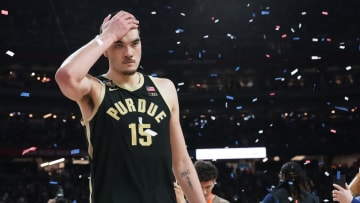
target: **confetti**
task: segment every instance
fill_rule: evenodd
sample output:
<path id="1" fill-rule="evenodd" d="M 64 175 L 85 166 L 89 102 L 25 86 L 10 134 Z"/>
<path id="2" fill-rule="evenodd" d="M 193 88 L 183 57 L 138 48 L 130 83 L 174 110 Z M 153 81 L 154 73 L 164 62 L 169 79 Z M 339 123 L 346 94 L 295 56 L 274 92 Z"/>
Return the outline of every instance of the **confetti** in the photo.
<path id="1" fill-rule="evenodd" d="M 6 10 L 1 10 L 1 14 L 4 15 L 8 15 L 10 13 Z"/>
<path id="2" fill-rule="evenodd" d="M 24 155 L 32 151 L 36 151 L 37 147 L 31 147 L 29 148 L 28 148 L 24 150 L 23 149 L 22 155 Z"/>
<path id="3" fill-rule="evenodd" d="M 226 98 L 228 100 L 234 100 L 234 97 L 229 95 L 227 95 Z"/>
<path id="4" fill-rule="evenodd" d="M 16 54 L 15 53 L 9 50 L 5 53 L 8 55 L 12 57 Z"/>
<path id="5" fill-rule="evenodd" d="M 319 56 L 311 56 L 311 59 L 314 60 L 320 60 L 322 58 Z"/>
<path id="6" fill-rule="evenodd" d="M 28 92 L 21 92 L 20 95 L 22 97 L 30 97 L 30 93 Z"/>
<path id="7" fill-rule="evenodd" d="M 322 15 L 328 16 L 326 15 L 330 14 L 326 11 L 322 11 Z"/>
<path id="8" fill-rule="evenodd" d="M 80 149 L 74 149 L 73 150 L 72 149 L 70 153 L 72 154 L 70 155 L 79 154 L 80 153 Z"/>
<path id="9" fill-rule="evenodd" d="M 143 131 L 152 136 L 154 136 L 158 135 L 158 133 L 150 129 L 145 129 L 147 130 Z"/>

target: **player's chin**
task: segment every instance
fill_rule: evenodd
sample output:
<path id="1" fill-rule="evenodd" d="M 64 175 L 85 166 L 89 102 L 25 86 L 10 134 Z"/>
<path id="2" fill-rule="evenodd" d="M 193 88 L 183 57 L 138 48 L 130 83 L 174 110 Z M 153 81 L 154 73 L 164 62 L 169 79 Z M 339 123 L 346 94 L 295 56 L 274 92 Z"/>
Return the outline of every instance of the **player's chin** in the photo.
<path id="1" fill-rule="evenodd" d="M 123 70 L 122 73 L 125 75 L 134 75 L 137 71 L 137 67 L 131 67 L 133 68 L 128 68 Z"/>
<path id="2" fill-rule="evenodd" d="M 137 70 L 137 69 L 139 65 L 138 63 L 127 63 L 123 65 L 124 68 L 128 70 Z"/>

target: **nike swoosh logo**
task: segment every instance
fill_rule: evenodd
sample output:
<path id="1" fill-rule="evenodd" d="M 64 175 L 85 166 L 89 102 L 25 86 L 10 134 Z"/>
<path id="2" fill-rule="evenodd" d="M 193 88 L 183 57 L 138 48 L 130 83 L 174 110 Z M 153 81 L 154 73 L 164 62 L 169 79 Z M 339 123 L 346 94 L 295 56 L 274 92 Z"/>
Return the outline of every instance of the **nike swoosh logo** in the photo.
<path id="1" fill-rule="evenodd" d="M 120 88 L 111 88 L 110 86 L 109 91 L 115 91 L 119 89 Z"/>

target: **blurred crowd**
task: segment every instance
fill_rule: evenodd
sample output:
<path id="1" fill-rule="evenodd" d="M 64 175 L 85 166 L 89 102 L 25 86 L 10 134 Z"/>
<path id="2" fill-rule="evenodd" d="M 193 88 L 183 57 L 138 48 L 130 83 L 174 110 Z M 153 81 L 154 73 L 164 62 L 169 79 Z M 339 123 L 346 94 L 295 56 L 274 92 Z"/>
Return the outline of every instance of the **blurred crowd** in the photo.
<path id="1" fill-rule="evenodd" d="M 222 70 L 214 70 L 210 68 L 217 65 L 213 64 L 207 67 L 203 67 L 204 71 L 198 70 L 193 70 L 197 65 L 193 65 L 189 67 L 180 67 L 166 70 L 159 69 L 149 72 L 145 69 L 145 73 L 172 79 L 179 89 L 179 94 L 186 93 L 215 93 L 220 91 L 230 93 L 235 93 L 241 90 L 247 89 L 259 94 L 262 92 L 275 91 L 290 91 L 301 90 L 308 93 L 320 91 L 337 91 L 339 90 L 349 92 L 360 86 L 360 67 L 356 66 L 353 67 L 349 66 L 343 67 L 338 65 L 330 70 L 321 70 L 321 68 L 303 68 L 299 70 L 287 68 L 277 68 L 270 71 L 262 70 L 250 72 L 242 72 L 235 67 L 225 68 Z M 25 91 L 58 90 L 58 86 L 55 82 L 54 77 L 56 67 L 49 65 L 34 65 L 20 64 L 10 65 L 2 64 L 3 68 L 0 74 L 0 88 L 5 89 L 19 89 Z M 296 70 L 296 74 L 290 73 Z"/>
<path id="2" fill-rule="evenodd" d="M 49 199 L 57 197 L 60 187 L 62 190 L 64 197 L 74 203 L 88 203 L 89 188 L 88 185 L 89 165 L 75 165 L 68 162 L 64 168 L 60 168 L 49 171 L 42 170 L 35 162 L 19 162 L 7 161 L 1 157 L 0 178 L 0 203 L 31 203 L 35 202 L 42 203 L 46 203 Z M 265 195 L 278 184 L 279 179 L 278 175 L 282 162 L 268 162 L 254 161 L 255 167 L 252 169 L 246 167 L 246 164 L 229 164 L 228 161 L 212 161 L 219 168 L 219 175 L 213 192 L 233 203 L 252 203 L 261 202 Z M 355 161 L 352 165 L 332 164 L 321 163 L 316 160 L 300 161 L 308 176 L 311 178 L 315 185 L 313 193 L 320 197 L 320 202 L 332 202 L 331 195 L 333 178 L 336 172 L 340 170 L 342 174 L 345 174 L 348 184 L 359 170 L 360 160 Z"/>

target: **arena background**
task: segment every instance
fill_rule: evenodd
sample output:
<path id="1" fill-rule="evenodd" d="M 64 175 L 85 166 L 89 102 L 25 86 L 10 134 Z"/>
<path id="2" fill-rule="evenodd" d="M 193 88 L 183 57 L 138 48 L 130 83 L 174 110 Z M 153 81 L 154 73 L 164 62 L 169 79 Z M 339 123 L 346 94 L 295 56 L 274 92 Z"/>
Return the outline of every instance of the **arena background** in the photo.
<path id="1" fill-rule="evenodd" d="M 195 150 L 207 148 L 235 148 L 266 147 L 266 158 L 221 159 L 211 160 L 219 167 L 220 175 L 214 192 L 233 202 L 260 202 L 271 186 L 277 184 L 277 174 L 282 162 L 293 160 L 301 162 L 316 185 L 316 192 L 323 202 L 331 202 L 332 176 L 339 170 L 346 175 L 348 183 L 359 170 L 359 156 L 360 48 L 360 0 L 318 0 L 188 0 L 184 1 L 172 0 L 97 1 L 93 0 L 39 0 L 35 1 L 17 0 L 3 0 L 0 4 L 0 163 L 0 202 L 44 202 L 58 195 L 59 187 L 63 188 L 64 196 L 74 202 L 88 202 L 88 157 L 86 153 L 86 140 L 80 122 L 80 115 L 76 104 L 65 98 L 54 81 L 54 73 L 64 59 L 71 53 L 98 34 L 100 24 L 107 14 L 122 9 L 132 12 L 140 21 L 143 54 L 140 71 L 159 77 L 167 77 L 174 82 L 178 90 L 181 113 L 181 122 L 190 155 L 196 161 Z M 101 58 L 92 70 L 91 74 L 98 74 L 107 68 L 106 58 Z"/>

